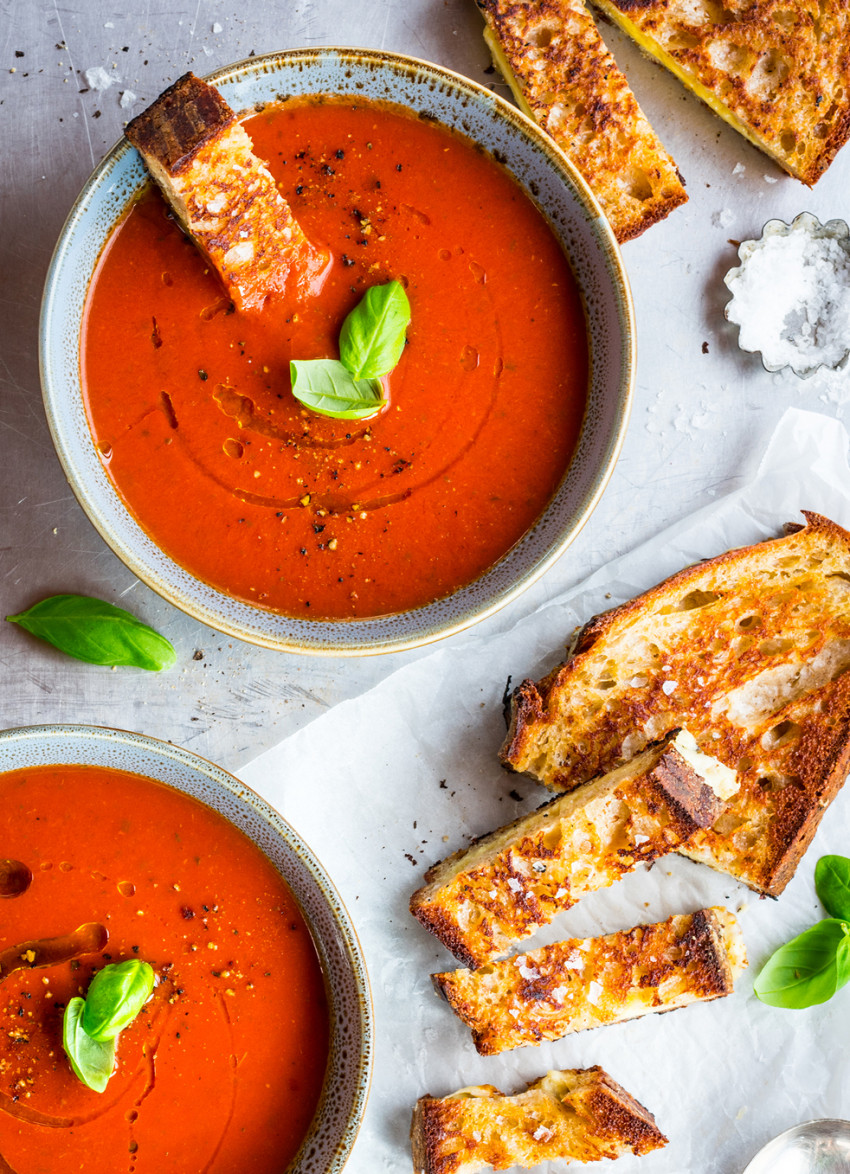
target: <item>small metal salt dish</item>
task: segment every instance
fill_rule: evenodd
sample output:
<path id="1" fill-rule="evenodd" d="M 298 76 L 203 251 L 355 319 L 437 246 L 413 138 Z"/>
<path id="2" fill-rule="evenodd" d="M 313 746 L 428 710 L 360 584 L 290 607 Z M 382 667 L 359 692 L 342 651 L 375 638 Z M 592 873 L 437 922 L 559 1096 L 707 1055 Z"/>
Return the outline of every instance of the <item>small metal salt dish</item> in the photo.
<path id="1" fill-rule="evenodd" d="M 743 1174 L 850 1174 L 850 1122 L 836 1119 L 820 1119 L 803 1123 L 785 1131 L 769 1142 L 759 1151 L 745 1169 Z"/>
<path id="2" fill-rule="evenodd" d="M 846 222 L 840 219 L 832 219 L 823 224 L 812 213 L 802 212 L 790 224 L 778 219 L 772 219 L 765 224 L 760 238 L 742 242 L 737 251 L 742 264 L 729 270 L 723 278 L 732 295 L 724 310 L 726 319 L 740 328 L 749 324 L 741 316 L 740 307 L 736 305 L 736 292 L 739 288 L 748 263 L 763 247 L 770 238 L 804 232 L 814 241 L 820 239 L 831 239 L 837 242 L 850 259 L 850 228 Z M 773 374 L 788 367 L 799 377 L 807 379 L 821 369 L 836 370 L 845 368 L 850 352 L 850 331 L 848 331 L 847 344 L 839 358 L 833 363 L 813 362 L 801 351 L 798 360 L 785 361 L 779 360 L 757 347 L 745 347 L 739 339 L 739 348 L 747 353 L 759 354 L 765 370 Z"/>

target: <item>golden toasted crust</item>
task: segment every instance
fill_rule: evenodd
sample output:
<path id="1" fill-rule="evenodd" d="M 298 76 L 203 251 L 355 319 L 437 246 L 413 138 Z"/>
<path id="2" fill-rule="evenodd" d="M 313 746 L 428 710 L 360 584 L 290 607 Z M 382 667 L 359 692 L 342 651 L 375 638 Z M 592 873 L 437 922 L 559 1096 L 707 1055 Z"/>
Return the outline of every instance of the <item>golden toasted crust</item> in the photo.
<path id="1" fill-rule="evenodd" d="M 639 756 L 632 762 L 478 840 L 426 872 L 427 884 L 413 894 L 410 912 L 465 964 L 473 968 L 488 962 L 577 902 L 582 896 L 613 883 L 626 873 L 682 845 L 701 827 L 709 827 L 722 809 L 716 797 L 672 746 L 661 746 Z"/>
<path id="2" fill-rule="evenodd" d="M 514 1096 L 504 1096 L 492 1085 L 471 1087 L 441 1099 L 424 1095 L 414 1109 L 411 1134 L 414 1174 L 472 1174 L 488 1166 L 498 1171 L 517 1165 L 528 1168 L 546 1160 L 588 1162 L 630 1154 L 641 1156 L 667 1144 L 652 1115 L 598 1066 L 584 1070 L 552 1071 Z"/>
<path id="3" fill-rule="evenodd" d="M 694 3 L 690 0 L 594 0 L 595 4 L 636 40 L 643 50 L 669 68 L 711 108 L 791 174 L 810 186 L 820 177 L 850 134 L 850 8 L 845 0 L 730 0 L 725 3 Z"/>
<path id="4" fill-rule="evenodd" d="M 684 853 L 733 875 L 757 890 L 776 895 L 784 888 L 815 831 L 824 810 L 840 788 L 850 768 L 850 584 L 850 533 L 819 515 L 806 513 L 807 525 L 780 539 L 729 552 L 683 571 L 630 602 L 590 621 L 580 636 L 573 656 L 537 685 L 526 680 L 514 695 L 509 733 L 501 751 L 502 763 L 563 792 L 630 758 L 645 745 L 679 726 L 689 730 L 701 748 L 738 772 L 740 787 L 712 827 L 694 834 Z"/>
<path id="5" fill-rule="evenodd" d="M 140 151 L 148 168 L 185 229 L 213 265 L 239 309 L 259 309 L 269 295 L 306 288 L 328 259 L 310 245 L 267 169 L 253 153 L 250 140 L 231 109 L 215 89 L 188 72 L 125 128 L 128 140 Z"/>
<path id="6" fill-rule="evenodd" d="M 742 939 L 734 917 L 719 906 L 597 938 L 566 940 L 471 971 L 467 969 L 431 975 L 436 989 L 447 1001 L 457 1016 L 470 1027 L 478 1053 L 490 1055 L 521 1046 L 559 1039 L 568 1034 L 725 996 L 732 993 L 734 981 L 747 964 Z"/>
<path id="7" fill-rule="evenodd" d="M 507 80 L 519 105 L 546 130 L 583 175 L 598 199 L 619 242 L 636 237 L 687 199 L 681 177 L 643 114 L 626 81 L 603 42 L 583 0 L 476 0 L 488 25 L 485 36 L 496 64 Z"/>

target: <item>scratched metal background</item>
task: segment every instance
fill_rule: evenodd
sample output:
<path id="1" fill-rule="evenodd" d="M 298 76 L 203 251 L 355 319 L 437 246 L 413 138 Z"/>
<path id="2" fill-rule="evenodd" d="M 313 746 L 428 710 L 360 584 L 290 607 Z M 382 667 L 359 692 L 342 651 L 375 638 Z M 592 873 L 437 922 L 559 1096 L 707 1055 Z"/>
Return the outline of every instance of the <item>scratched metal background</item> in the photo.
<path id="1" fill-rule="evenodd" d="M 190 66 L 199 74 L 251 54 L 302 45 L 340 44 L 385 47 L 438 61 L 489 85 L 496 85 L 481 38 L 481 22 L 472 0 L 276 0 L 133 2 L 0 0 L 0 615 L 15 613 L 51 592 L 82 592 L 120 603 L 168 635 L 178 649 L 178 667 L 164 675 L 98 668 L 74 663 L 7 624 L 0 623 L 0 727 L 47 721 L 93 722 L 134 729 L 177 742 L 234 769 L 328 707 L 369 687 L 409 656 L 355 660 L 316 660 L 278 654 L 226 639 L 177 612 L 137 581 L 104 544 L 77 505 L 54 455 L 42 409 L 37 363 L 37 322 L 44 276 L 62 222 L 92 167 L 122 132 L 123 122 Z M 850 150 L 840 157 L 813 193 L 788 178 L 610 29 L 604 31 L 644 107 L 689 182 L 690 203 L 624 250 L 637 306 L 639 369 L 635 409 L 623 456 L 600 508 L 561 563 L 531 591 L 487 624 L 495 633 L 561 589 L 737 483 L 751 471 L 784 407 L 794 404 L 848 420 L 848 375 L 802 383 L 790 374 L 767 375 L 756 359 L 739 353 L 721 314 L 726 292 L 720 278 L 736 259 L 730 240 L 757 235 L 766 219 L 810 209 L 822 218 L 850 215 Z M 87 88 L 84 71 L 101 65 L 115 81 L 101 92 Z M 123 109 L 119 98 L 128 89 L 139 99 Z"/>

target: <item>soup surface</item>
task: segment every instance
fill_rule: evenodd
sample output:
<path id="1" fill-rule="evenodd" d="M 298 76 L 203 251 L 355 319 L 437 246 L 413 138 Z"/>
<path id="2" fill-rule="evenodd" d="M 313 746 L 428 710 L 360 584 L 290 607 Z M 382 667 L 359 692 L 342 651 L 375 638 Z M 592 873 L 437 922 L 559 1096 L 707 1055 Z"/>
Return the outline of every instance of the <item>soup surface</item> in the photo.
<path id="1" fill-rule="evenodd" d="M 31 870 L 30 886 L 0 903 L 0 1172 L 18 1174 L 188 1172 L 195 1174 L 280 1174 L 306 1134 L 320 1095 L 328 1051 L 328 1017 L 323 980 L 311 936 L 294 898 L 272 865 L 243 834 L 201 803 L 151 780 L 103 768 L 39 767 L 0 775 L 0 840 L 4 852 Z M 102 1095 L 91 1091 L 74 1076 L 61 1045 L 63 1010 L 70 998 L 86 992 L 95 969 L 131 957 L 151 963 L 158 979 L 151 999 L 119 1038 L 116 1070 Z M 48 966 L 51 947 L 37 941 L 72 934 L 94 922 L 109 931 L 104 949 Z M 32 946 L 34 968 L 21 958 L 20 945 Z M 79 936 L 90 946 L 91 929 Z"/>
<path id="2" fill-rule="evenodd" d="M 244 124 L 310 239 L 329 248 L 333 260 L 319 295 L 296 305 L 270 299 L 260 314 L 235 313 L 217 279 L 152 190 L 143 195 L 113 232 L 91 283 L 83 332 L 82 375 L 91 428 L 109 474 L 132 513 L 160 547 L 194 575 L 234 597 L 294 616 L 337 618 L 375 616 L 426 604 L 470 582 L 513 546 L 550 501 L 575 449 L 584 409 L 588 371 L 586 324 L 577 285 L 558 241 L 542 215 L 504 169 L 456 133 L 396 109 L 362 102 L 298 99 L 267 108 Z M 336 357 L 341 322 L 369 287 L 393 279 L 404 282 L 413 311 L 407 346 L 396 369 L 384 380 L 389 406 L 369 421 L 334 420 L 307 412 L 290 394 L 289 359 Z"/>

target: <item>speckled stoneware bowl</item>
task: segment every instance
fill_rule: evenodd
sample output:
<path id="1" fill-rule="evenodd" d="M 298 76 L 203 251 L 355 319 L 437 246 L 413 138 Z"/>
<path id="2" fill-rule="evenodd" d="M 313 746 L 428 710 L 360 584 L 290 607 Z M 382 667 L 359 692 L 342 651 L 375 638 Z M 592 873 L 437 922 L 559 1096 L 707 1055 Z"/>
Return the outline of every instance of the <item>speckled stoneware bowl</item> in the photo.
<path id="1" fill-rule="evenodd" d="M 85 298 L 93 268 L 114 224 L 148 177 L 140 158 L 124 138 L 110 151 L 84 188 L 61 234 L 47 278 L 40 329 L 41 372 L 48 422 L 69 482 L 87 514 L 117 555 L 147 584 L 178 607 L 219 631 L 275 649 L 332 655 L 388 652 L 423 644 L 459 630 L 501 608 L 537 579 L 565 550 L 596 506 L 615 464 L 627 426 L 634 376 L 634 322 L 629 287 L 616 241 L 589 188 L 553 142 L 525 115 L 486 89 L 443 68 L 412 58 L 373 50 L 311 49 L 290 51 L 245 61 L 208 75 L 234 109 L 241 112 L 284 95 L 334 92 L 390 101 L 432 116 L 469 136 L 503 162 L 543 210 L 570 259 L 586 304 L 591 364 L 588 404 L 576 452 L 555 496 L 537 522 L 501 560 L 471 584 L 438 601 L 407 612 L 365 620 L 311 621 L 279 615 L 234 599 L 193 577 L 158 548 L 126 509 L 105 472 L 88 428 L 80 384 L 80 331 Z"/>
<path id="2" fill-rule="evenodd" d="M 0 773 L 35 766 L 77 764 L 111 768 L 152 778 L 198 799 L 224 816 L 255 843 L 283 876 L 297 900 L 310 926 L 327 985 L 331 1033 L 329 1060 L 319 1104 L 309 1132 L 285 1174 L 340 1174 L 357 1135 L 368 1095 L 372 1063 L 372 1009 L 367 975 L 361 949 L 347 912 L 322 866 L 301 838 L 260 796 L 222 769 L 182 749 L 142 735 L 99 727 L 64 725 L 48 725 L 0 731 Z"/>

